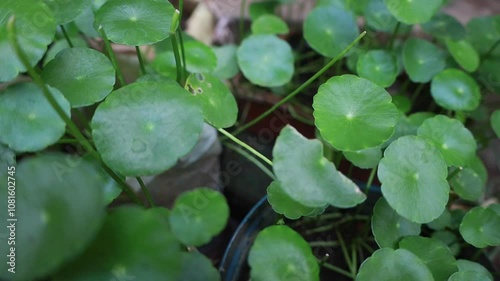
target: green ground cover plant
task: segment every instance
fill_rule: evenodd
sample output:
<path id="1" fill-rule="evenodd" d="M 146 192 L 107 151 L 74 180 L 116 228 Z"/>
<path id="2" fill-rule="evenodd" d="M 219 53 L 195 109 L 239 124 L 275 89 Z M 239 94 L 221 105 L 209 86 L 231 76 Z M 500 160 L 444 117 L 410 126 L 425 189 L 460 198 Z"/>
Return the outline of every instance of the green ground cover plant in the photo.
<path id="1" fill-rule="evenodd" d="M 460 250 L 470 247 L 480 249 L 500 245 L 500 204 L 480 205 L 487 179 L 486 169 L 476 153 L 491 140 L 500 137 L 500 110 L 486 108 L 484 98 L 500 90 L 500 16 L 475 18 L 464 27 L 454 18 L 439 11 L 448 1 L 346 0 L 321 0 L 304 20 L 298 45 L 286 36 L 292 28 L 274 13 L 274 7 L 291 1 L 268 1 L 251 5 L 251 26 L 247 31 L 241 17 L 241 43 L 210 47 L 182 33 L 183 0 L 176 7 L 166 0 L 121 0 L 93 1 L 5 0 L 0 6 L 0 81 L 6 84 L 0 95 L 1 221 L 17 217 L 15 245 L 6 248 L 8 229 L 0 229 L 0 280 L 66 280 L 220 280 L 220 275 L 210 260 L 196 250 L 224 230 L 230 211 L 224 195 L 204 187 L 180 195 L 171 209 L 155 205 L 141 177 L 166 172 L 195 147 L 205 122 L 220 131 L 220 139 L 252 161 L 274 180 L 267 189 L 268 201 L 282 219 L 258 233 L 249 254 L 250 280 L 320 280 L 320 271 L 329 270 L 351 280 L 411 280 L 421 281 L 493 280 L 493 274 L 473 260 L 460 259 Z M 270 159 L 239 139 L 238 135 L 287 103 L 297 102 L 300 95 L 313 97 L 310 103 L 301 103 L 311 113 L 301 121 L 315 126 L 318 138 L 310 140 L 289 124 L 280 131 Z M 252 88 L 288 93 L 266 112 L 244 124 L 239 123 L 237 102 L 226 82 L 239 73 Z M 333 230 L 336 238 L 323 244 L 336 245 L 344 260 L 343 265 L 331 263 L 326 256 L 316 256 L 303 233 L 320 233 Z M 135 47 L 141 75 L 135 82 L 127 83 L 113 48 L 115 43 Z M 381 194 L 374 206 L 367 205 L 367 197 L 376 177 L 381 182 Z M 125 179 L 135 177 L 147 199 L 143 203 Z M 107 206 L 123 192 L 133 204 L 112 208 Z M 356 179 L 350 174 L 353 168 L 370 170 L 368 178 Z M 414 25 L 420 25 L 427 37 L 415 37 L 411 31 Z M 156 52 L 153 60 L 142 54 L 147 46 Z M 349 172 L 340 172 L 340 163 L 349 162 Z M 13 214 L 7 198 L 15 197 L 16 206 Z M 488 124 L 480 130 L 469 128 L 473 123 Z M 102 42 L 102 48 L 91 48 L 90 41 Z M 61 148 L 69 143 L 74 149 L 72 154 Z"/>

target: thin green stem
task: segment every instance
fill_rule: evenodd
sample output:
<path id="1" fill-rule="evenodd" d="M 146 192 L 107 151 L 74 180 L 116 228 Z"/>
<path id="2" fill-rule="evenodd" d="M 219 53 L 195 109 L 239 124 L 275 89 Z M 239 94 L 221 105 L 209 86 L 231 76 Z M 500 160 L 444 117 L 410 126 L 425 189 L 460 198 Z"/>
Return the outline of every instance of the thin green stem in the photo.
<path id="1" fill-rule="evenodd" d="M 342 252 L 345 260 L 352 275 L 353 270 L 353 266 L 351 258 L 349 255 L 347 248 L 347 247 L 342 236 L 342 235 L 338 229 L 336 229 L 336 234 L 341 247 Z"/>
<path id="2" fill-rule="evenodd" d="M 333 212 L 335 213 L 329 213 L 323 214 L 318 217 L 318 219 L 322 221 L 325 220 L 331 219 L 335 219 L 339 218 L 343 216 L 342 214 L 338 212 Z"/>
<path id="3" fill-rule="evenodd" d="M 170 36 L 173 50 L 176 64 L 177 76 L 177 83 L 178 81 L 179 85 L 184 86 L 184 84 L 182 72 L 182 64 L 179 52 L 179 47 L 177 41 L 177 36 L 175 33 Z"/>
<path id="4" fill-rule="evenodd" d="M 365 194 L 368 194 L 370 188 L 372 184 L 377 170 L 377 166 L 373 168 L 370 173 L 369 178 L 366 185 L 365 190 Z"/>
<path id="5" fill-rule="evenodd" d="M 368 252 L 372 254 L 372 252 L 373 254 L 375 250 L 362 239 L 359 240 L 360 245 L 368 251 Z"/>
<path id="6" fill-rule="evenodd" d="M 224 142 L 223 145 L 236 152 L 244 157 L 255 165 L 260 169 L 273 180 L 277 180 L 274 174 L 268 168 L 252 155 L 248 153 L 244 150 L 237 146 L 230 143 L 228 143 Z"/>
<path id="7" fill-rule="evenodd" d="M 296 120 L 308 125 L 314 125 L 314 120 L 306 119 L 308 118 L 304 117 L 297 113 L 293 106 L 288 106 L 288 110 L 293 118 L 296 119 Z"/>
<path id="8" fill-rule="evenodd" d="M 119 183 L 123 190 L 125 192 L 129 195 L 131 199 L 138 203 L 142 203 L 137 196 L 126 183 L 122 180 L 111 170 L 104 164 L 98 152 L 93 147 L 89 140 L 85 138 L 76 125 L 64 111 L 52 95 L 47 86 L 44 82 L 39 74 L 32 67 L 25 53 L 21 48 L 17 39 L 17 34 L 15 28 L 15 16 L 11 16 L 8 22 L 7 28 L 9 40 L 18 57 L 25 67 L 29 74 L 40 88 L 45 97 L 51 106 L 65 123 L 73 135 L 79 142 L 91 155 L 93 157 L 100 162 L 104 170 L 114 179 Z"/>
<path id="9" fill-rule="evenodd" d="M 326 262 L 323 264 L 323 268 L 324 267 L 338 273 L 343 275 L 351 279 L 353 279 L 355 278 L 350 272 L 346 271 L 343 269 Z"/>
<path id="10" fill-rule="evenodd" d="M 337 156 L 335 158 L 335 165 L 337 169 L 340 167 L 341 162 L 343 158 L 344 157 L 342 152 L 338 151 L 336 154 Z"/>
<path id="11" fill-rule="evenodd" d="M 493 52 L 500 44 L 500 40 L 499 38 L 485 54 L 483 57 L 483 59 L 485 59 L 489 57 Z"/>
<path id="12" fill-rule="evenodd" d="M 413 104 L 416 99 L 419 95 L 423 89 L 425 85 L 424 83 L 420 83 L 417 87 L 413 94 L 412 95 L 410 101 L 411 99 L 411 104 Z"/>
<path id="13" fill-rule="evenodd" d="M 105 48 L 108 54 L 108 56 L 114 67 L 119 81 L 121 86 L 125 86 L 126 84 L 123 74 L 117 62 L 116 56 L 114 52 L 106 34 L 103 28 L 101 27 L 100 26 L 99 30 L 105 46 Z"/>
<path id="14" fill-rule="evenodd" d="M 139 46 L 135 46 L 136 53 L 139 63 L 141 70 L 143 75 L 147 74 L 145 66 L 143 57 Z"/>
<path id="15" fill-rule="evenodd" d="M 179 38 L 180 50 L 182 62 L 183 70 L 183 77 L 187 77 L 187 71 L 186 58 L 184 44 L 183 37 L 180 26 L 177 31 Z"/>
<path id="16" fill-rule="evenodd" d="M 225 130 L 221 128 L 219 128 L 218 131 L 239 145 L 243 147 L 253 154 L 257 157 L 264 161 L 266 163 L 271 166 L 273 165 L 271 160 L 270 160 L 266 157 L 253 148 L 237 138 L 230 133 Z"/>
<path id="17" fill-rule="evenodd" d="M 305 233 L 307 235 L 324 232 L 328 230 L 332 229 L 350 221 L 363 220 L 365 221 L 369 219 L 369 217 L 364 215 L 355 215 L 351 216 L 347 216 L 340 220 L 330 224 L 319 226 L 319 227 L 306 230 Z"/>
<path id="18" fill-rule="evenodd" d="M 308 244 L 312 247 L 334 247 L 339 245 L 340 244 L 336 241 L 312 241 Z"/>
<path id="19" fill-rule="evenodd" d="M 394 42 L 398 32 L 401 25 L 401 22 L 398 21 L 391 37 L 388 45 L 388 49 L 390 52 L 393 48 Z"/>
<path id="20" fill-rule="evenodd" d="M 294 91 L 281 100 L 268 110 L 248 123 L 236 130 L 233 134 L 237 135 L 247 129 L 256 124 L 269 115 L 281 106 L 298 94 L 313 82 L 324 73 L 331 67 L 340 59 L 355 45 L 366 35 L 366 31 L 364 31 L 345 49 L 337 56 L 334 58 L 326 65 L 314 75 L 305 82 Z"/>
<path id="21" fill-rule="evenodd" d="M 61 30 L 64 36 L 66 41 L 67 41 L 69 47 L 72 48 L 74 47 L 74 45 L 70 39 L 70 38 L 64 26 L 65 25 L 60 25 Z"/>
<path id="22" fill-rule="evenodd" d="M 244 34 L 245 13 L 245 12 L 247 0 L 242 0 L 241 3 L 240 9 L 239 26 L 239 33 L 240 42 L 242 41 Z"/>
<path id="23" fill-rule="evenodd" d="M 59 139 L 61 140 L 57 141 L 57 144 L 76 144 L 80 142 L 76 139 Z"/>
<path id="24" fill-rule="evenodd" d="M 464 169 L 461 167 L 459 167 L 455 169 L 448 175 L 447 180 L 448 181 L 450 181 L 452 179 L 462 171 Z"/>
<path id="25" fill-rule="evenodd" d="M 90 131 L 91 129 L 89 123 L 87 119 L 78 108 L 76 109 L 73 110 L 73 111 L 77 117 L 79 122 L 82 124 L 85 129 Z"/>
<path id="26" fill-rule="evenodd" d="M 353 243 L 351 243 L 351 255 L 352 259 L 351 263 L 353 266 L 351 271 L 353 276 L 356 276 L 357 274 L 357 244 Z"/>
<path id="27" fill-rule="evenodd" d="M 136 179 L 140 186 L 143 193 L 146 197 L 150 208 L 154 208 L 155 206 L 155 204 L 152 198 L 148 188 L 146 186 L 143 181 L 141 177 L 136 177 Z"/>

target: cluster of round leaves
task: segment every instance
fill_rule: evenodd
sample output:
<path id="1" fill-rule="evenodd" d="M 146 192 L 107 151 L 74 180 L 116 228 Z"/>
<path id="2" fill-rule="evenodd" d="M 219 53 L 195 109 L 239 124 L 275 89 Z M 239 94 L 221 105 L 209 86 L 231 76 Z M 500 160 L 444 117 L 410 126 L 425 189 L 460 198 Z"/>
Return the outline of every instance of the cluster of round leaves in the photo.
<path id="1" fill-rule="evenodd" d="M 16 166 L 16 215 L 24 219 L 17 221 L 16 252 L 16 275 L 18 280 L 30 280 L 43 278 L 50 274 L 54 280 L 110 280 L 114 278 L 135 278 L 145 280 L 219 280 L 219 274 L 208 259 L 199 253 L 185 252 L 183 245 L 199 246 L 205 244 L 225 227 L 229 214 L 229 208 L 223 196 L 219 193 L 207 188 L 201 188 L 182 194 L 176 201 L 172 211 L 163 208 L 145 209 L 138 207 L 122 207 L 106 212 L 104 207 L 110 200 L 110 196 L 116 196 L 116 192 L 106 189 L 113 181 L 94 160 L 56 153 L 24 159 Z M 9 279 L 7 249 L 3 246 L 0 259 L 2 272 L 0 278 Z M 7 188 L 1 188 L 2 198 L 7 198 Z M 7 210 L 7 200 L 2 200 L 1 207 Z M 3 220 L 7 220 L 7 212 L 2 212 L 0 216 Z M 0 235 L 8 235 L 8 229 L 1 229 Z M 7 182 L 7 174 L 1 174 L 0 178 Z M 8 156 L 4 151 L 0 156 L 6 160 Z M 195 273 L 191 268 L 198 268 Z"/>

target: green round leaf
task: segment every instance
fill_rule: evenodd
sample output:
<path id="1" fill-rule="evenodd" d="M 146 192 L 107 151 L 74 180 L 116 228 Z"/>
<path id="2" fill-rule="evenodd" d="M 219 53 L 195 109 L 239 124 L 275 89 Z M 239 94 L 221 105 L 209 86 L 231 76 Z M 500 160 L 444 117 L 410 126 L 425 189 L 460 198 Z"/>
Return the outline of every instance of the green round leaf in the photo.
<path id="1" fill-rule="evenodd" d="M 97 149 L 101 154 L 104 161 L 111 168 L 127 176 L 138 176 L 158 174 L 173 166 L 179 158 L 187 154 L 195 145 L 201 132 L 203 124 L 203 114 L 197 99 L 174 82 L 140 82 L 127 85 L 112 93 L 98 107 L 94 115 L 91 125 L 93 138 Z"/>
<path id="2" fill-rule="evenodd" d="M 176 280 L 183 281 L 183 280 L 190 281 L 220 281 L 221 278 L 219 273 L 216 268 L 212 265 L 212 261 L 199 252 L 195 251 L 194 252 L 182 253 L 182 270 L 181 277 Z"/>
<path id="3" fill-rule="evenodd" d="M 491 50 L 491 49 L 500 37 L 500 16 L 496 15 L 494 16 L 489 16 L 477 17 L 470 20 L 466 25 L 467 35 L 468 40 L 480 54 L 485 54 Z M 491 54 L 492 56 L 496 57 L 500 57 L 500 48 L 496 48 Z"/>
<path id="4" fill-rule="evenodd" d="M 8 172 L 8 168 L 16 165 L 16 157 L 15 152 L 2 143 L 0 143 L 0 175 L 4 174 Z"/>
<path id="5" fill-rule="evenodd" d="M 42 0 L 4 0 L 2 3 L 2 9 L 0 9 L 0 60 L 3 64 L 0 68 L 0 82 L 8 81 L 16 77 L 19 72 L 26 71 L 22 63 L 18 58 L 7 37 L 7 32 L 6 27 L 10 16 L 15 16 L 15 27 L 19 44 L 26 55 L 31 66 L 33 66 L 43 57 L 48 45 L 52 42 L 56 31 L 56 25 L 52 11 L 48 8 Z"/>
<path id="6" fill-rule="evenodd" d="M 466 213 L 466 211 L 461 209 L 450 210 L 451 216 L 451 223 L 450 228 L 454 229 L 458 229 L 462 220 Z"/>
<path id="7" fill-rule="evenodd" d="M 315 122 L 323 137 L 337 149 L 344 151 L 356 151 L 380 145 L 385 141 L 390 138 L 394 131 L 395 126 L 399 117 L 399 112 L 395 105 L 391 103 L 391 97 L 383 88 L 365 79 L 350 75 L 343 75 L 331 78 L 319 88 L 318 92 L 315 96 L 313 102 Z"/>
<path id="8" fill-rule="evenodd" d="M 366 199 L 365 194 L 361 192 L 357 185 L 337 170 L 333 164 L 323 157 L 323 147 L 320 141 L 316 140 L 309 140 L 304 137 L 292 127 L 287 126 L 282 129 L 273 149 L 273 168 L 276 176 L 280 182 L 283 190 L 291 199 L 305 206 L 314 207 L 323 207 L 328 204 L 341 208 L 347 208 L 355 206 Z"/>
<path id="9" fill-rule="evenodd" d="M 432 221 L 428 223 L 427 224 L 428 227 L 434 230 L 442 230 L 451 225 L 451 214 L 449 210 L 447 209 L 444 210 L 444 211 L 439 217 Z"/>
<path id="10" fill-rule="evenodd" d="M 500 138 L 500 110 L 495 110 L 492 114 L 490 120 L 491 126 L 497 137 Z"/>
<path id="11" fill-rule="evenodd" d="M 481 63 L 480 67 L 479 67 L 478 71 L 480 75 L 478 79 L 479 79 L 486 88 L 489 91 L 493 93 L 500 93 L 500 71 L 497 70 L 500 69 L 500 60 L 493 58 L 485 58 Z"/>
<path id="12" fill-rule="evenodd" d="M 229 208 L 223 195 L 217 191 L 207 188 L 198 188 L 198 189 L 181 194 L 176 200 L 169 219 L 170 225 L 172 232 L 183 244 L 193 246 L 200 246 L 209 242 L 212 238 L 223 230 L 229 217 Z"/>
<path id="13" fill-rule="evenodd" d="M 456 18 L 450 15 L 443 13 L 438 13 L 429 21 L 421 25 L 422 29 L 428 34 L 440 39 L 445 39 L 460 40 L 464 38 L 466 33 L 465 28 Z"/>
<path id="14" fill-rule="evenodd" d="M 359 34 L 358 26 L 354 14 L 341 8 L 333 6 L 326 6 L 324 7 L 318 7 L 310 12 L 304 22 L 303 28 L 304 32 L 304 37 L 308 44 L 317 52 L 326 57 L 334 57 L 340 54 L 350 43 L 356 39 Z"/>
<path id="15" fill-rule="evenodd" d="M 91 6 L 92 0 L 70 0 L 72 1 L 64 0 L 44 0 L 44 1 L 54 14 L 56 22 L 59 25 L 67 23 L 73 20 L 87 8 Z"/>
<path id="16" fill-rule="evenodd" d="M 459 269 L 459 272 L 470 271 L 480 273 L 485 275 L 489 277 L 489 280 L 493 281 L 493 277 L 491 273 L 482 265 L 478 263 L 467 260 L 460 259 L 456 261 Z"/>
<path id="17" fill-rule="evenodd" d="M 456 62 L 464 69 L 469 72 L 475 72 L 479 66 L 480 62 L 479 56 L 477 52 L 468 42 L 464 40 L 458 41 L 446 40 L 445 42 L 448 50 Z"/>
<path id="18" fill-rule="evenodd" d="M 436 103 L 442 107 L 452 110 L 474 111 L 479 105 L 481 96 L 479 87 L 474 79 L 462 71 L 455 69 L 446 69 L 434 77 L 431 84 L 431 93 Z"/>
<path id="19" fill-rule="evenodd" d="M 245 77 L 255 84 L 260 86 L 269 87 L 276 87 L 284 85 L 290 81 L 294 72 L 294 60 L 292 50 L 288 43 L 280 39 L 273 35 L 251 35 L 243 41 L 237 52 L 238 63 Z"/>
<path id="20" fill-rule="evenodd" d="M 344 151 L 343 154 L 346 158 L 348 160 L 354 165 L 360 168 L 365 169 L 371 169 L 377 166 L 382 156 L 382 151 L 380 147 L 375 147 L 369 148 L 363 150 L 355 151 Z"/>
<path id="21" fill-rule="evenodd" d="M 55 57 L 43 70 L 42 77 L 46 83 L 60 90 L 73 107 L 80 107 L 90 105 L 102 100 L 112 91 L 115 83 L 115 71 L 109 59 L 103 54 L 97 51 L 87 48 L 70 48 L 64 50 Z"/>
<path id="22" fill-rule="evenodd" d="M 151 209 L 147 210 L 137 207 L 122 207 L 110 211 L 101 230 L 91 245 L 86 249 L 85 253 L 67 265 L 55 275 L 54 281 L 115 280 L 179 280 L 182 268 L 182 258 L 181 245 L 169 230 L 165 209 Z"/>
<path id="23" fill-rule="evenodd" d="M 390 12 L 395 16 L 397 20 L 407 24 L 411 24 L 424 23 L 430 20 L 440 9 L 442 4 L 442 0 L 425 0 L 413 1 L 409 0 L 405 1 L 397 0 L 384 0 L 385 3 Z"/>
<path id="24" fill-rule="evenodd" d="M 401 238 L 413 235 L 419 235 L 421 230 L 421 225 L 410 221 L 397 214 L 389 205 L 385 199 L 382 196 L 377 202 L 373 210 L 373 215 L 371 225 L 372 230 L 375 240 L 380 248 L 396 248 Z"/>
<path id="25" fill-rule="evenodd" d="M 193 94 L 201 102 L 203 109 L 203 113 L 207 122 L 217 128 L 224 128 L 229 127 L 235 124 L 237 118 L 238 108 L 234 97 L 226 85 L 216 77 L 210 74 L 205 74 L 198 73 L 192 74 L 187 79 L 185 88 Z"/>
<path id="26" fill-rule="evenodd" d="M 453 178 L 450 183 L 456 193 L 462 198 L 467 200 L 474 201 L 478 200 L 484 195 L 485 187 L 485 183 L 480 177 L 473 169 L 466 167 L 455 176 Z"/>
<path id="27" fill-rule="evenodd" d="M 477 155 L 470 159 L 470 160 L 468 164 L 469 168 L 471 168 L 479 177 L 482 181 L 484 183 L 486 183 L 488 179 L 488 172 L 482 160 L 481 160 Z"/>
<path id="28" fill-rule="evenodd" d="M 251 2 L 249 6 L 249 14 L 252 21 L 264 15 L 273 14 L 275 9 L 279 4 L 277 1 L 264 1 L 260 2 Z"/>
<path id="29" fill-rule="evenodd" d="M 489 246 L 495 246 L 500 245 L 500 236 L 497 234 L 500 233 L 500 216 L 496 212 L 491 209 L 480 207 L 476 207 L 467 212 L 463 219 L 459 229 L 461 234 L 465 241 L 477 248 L 483 248 Z"/>
<path id="30" fill-rule="evenodd" d="M 167 51 L 156 55 L 153 61 L 152 60 L 151 67 L 157 72 L 155 73 L 161 74 L 161 75 L 175 80 L 177 75 L 176 65 L 174 53 L 171 51 Z"/>
<path id="31" fill-rule="evenodd" d="M 318 208 L 308 207 L 301 204 L 289 197 L 285 192 L 278 181 L 274 181 L 267 187 L 267 198 L 274 211 L 277 213 L 282 214 L 289 219 L 298 219 L 303 216 L 307 216 L 318 212 L 318 209 L 324 211 L 325 208 Z"/>
<path id="32" fill-rule="evenodd" d="M 289 29 L 285 21 L 277 16 L 273 15 L 262 15 L 253 22 L 252 21 L 251 30 L 253 34 L 285 34 L 289 33 Z"/>
<path id="33" fill-rule="evenodd" d="M 393 32 L 398 24 L 398 20 L 392 15 L 385 4 L 383 0 L 369 0 L 368 4 L 364 12 L 366 23 L 369 27 L 377 31 L 388 32 Z M 411 26 L 404 24 L 400 24 L 398 32 L 399 34 L 403 33 L 407 33 L 411 28 Z"/>
<path id="34" fill-rule="evenodd" d="M 97 31 L 101 25 L 108 38 L 113 42 L 127 45 L 136 46 L 150 44 L 158 42 L 166 38 L 170 35 L 172 20 L 175 10 L 173 6 L 168 1 L 154 0 L 109 0 L 96 11 L 95 16 L 95 24 Z"/>
<path id="35" fill-rule="evenodd" d="M 442 115 L 438 115 L 424 121 L 418 130 L 417 135 L 427 140 L 438 148 L 449 167 L 450 166 L 457 166 L 461 167 L 466 165 L 475 155 L 477 145 L 473 135 L 461 122 L 456 119 Z"/>
<path id="36" fill-rule="evenodd" d="M 237 46 L 230 44 L 219 47 L 213 47 L 212 49 L 215 54 L 217 58 L 217 66 L 213 72 L 213 74 L 221 79 L 229 79 L 235 76 L 239 71 L 236 54 L 237 52 Z"/>
<path id="37" fill-rule="evenodd" d="M 83 252 L 99 230 L 104 217 L 103 198 L 100 188 L 102 183 L 99 177 L 88 163 L 75 156 L 59 154 L 49 154 L 23 160 L 17 167 L 15 177 L 15 191 L 8 191 L 7 186 L 0 189 L 2 210 L 0 217 L 7 225 L 15 223 L 16 241 L 15 263 L 15 280 L 41 280 L 63 264 Z M 7 271 L 9 258 L 6 246 L 0 248 L 0 279 L 11 280 L 13 274 Z M 7 216 L 7 197 L 15 195 L 15 216 Z M 10 230 L 4 226 L 0 231 L 0 236 L 8 238 Z M 7 218 L 17 218 L 17 222 L 8 222 Z M 7 178 L 1 178 L 2 182 L 7 183 Z"/>
<path id="38" fill-rule="evenodd" d="M 452 275 L 448 280 L 449 281 L 472 281 L 470 280 L 479 281 L 489 281 L 493 280 L 489 278 L 489 276 L 482 273 L 471 271 L 460 271 L 462 272 L 457 272 Z"/>
<path id="39" fill-rule="evenodd" d="M 99 186 L 103 194 L 104 201 L 104 205 L 108 205 L 121 194 L 122 190 L 121 186 L 105 171 L 101 164 L 94 159 L 91 154 L 88 154 L 83 157 L 84 161 L 88 162 L 90 166 L 94 169 L 94 173 L 100 177 L 102 184 Z M 125 181 L 125 176 L 120 178 Z"/>
<path id="40" fill-rule="evenodd" d="M 403 48 L 403 61 L 405 69 L 408 75 L 413 82 L 425 83 L 430 81 L 433 77 L 445 68 L 446 64 L 446 57 L 443 51 L 431 43 L 422 39 L 412 38 L 407 40 Z"/>
<path id="41" fill-rule="evenodd" d="M 406 114 L 410 112 L 411 111 L 412 103 L 412 102 L 408 96 L 404 95 L 397 94 L 392 96 L 392 100 L 393 102 L 400 111 L 404 114 Z"/>
<path id="42" fill-rule="evenodd" d="M 443 213 L 449 198 L 449 186 L 446 179 L 448 174 L 446 163 L 437 148 L 419 137 L 413 136 L 404 136 L 393 142 L 384 152 L 384 157 L 380 162 L 378 172 L 378 177 L 382 184 L 382 192 L 388 203 L 393 208 L 402 216 L 414 222 L 421 223 L 427 223 L 437 218 Z"/>
<path id="43" fill-rule="evenodd" d="M 356 281 L 370 281 L 374 280 L 395 281 L 399 281 L 403 280 L 408 281 L 427 281 L 434 280 L 431 272 L 427 267 L 424 262 L 408 250 L 402 249 L 395 250 L 388 248 L 383 248 L 377 250 L 367 259 L 362 263 L 357 276 L 356 277 Z"/>
<path id="44" fill-rule="evenodd" d="M 248 261 L 251 268 L 250 276 L 251 280 L 260 281 L 304 280 L 313 281 L 319 281 L 319 267 L 316 258 L 307 242 L 296 232 L 286 226 L 270 226 L 261 231 L 257 236 L 250 250 Z"/>
<path id="45" fill-rule="evenodd" d="M 361 55 L 358 60 L 357 65 L 357 71 L 359 76 L 367 79 L 377 84 L 382 87 L 386 88 L 392 85 L 395 81 L 398 74 L 397 60 L 396 57 L 389 52 L 384 50 L 371 50 Z"/>
<path id="46" fill-rule="evenodd" d="M 4 143 L 17 152 L 32 152 L 41 150 L 54 143 L 64 135 L 66 125 L 49 103 L 45 98 L 41 90 L 33 83 L 23 83 L 11 86 L 0 94 L 0 135 L 0 141 Z M 60 92 L 54 88 L 49 88 L 51 93 L 66 115 L 70 117 L 70 106 L 68 102 Z"/>
<path id="47" fill-rule="evenodd" d="M 215 54 L 211 48 L 200 42 L 192 40 L 184 43 L 184 48 L 186 55 L 186 67 L 189 72 L 194 73 L 207 73 L 211 72 L 216 68 L 217 64 L 217 58 Z"/>
<path id="48" fill-rule="evenodd" d="M 458 271 L 458 267 L 455 259 L 452 253 L 446 245 L 439 240 L 435 239 L 417 236 L 403 238 L 400 242 L 399 245 L 401 249 L 405 249 L 411 252 L 421 259 L 425 263 L 432 273 L 434 280 L 447 280 L 454 273 Z"/>
<path id="49" fill-rule="evenodd" d="M 456 256 L 460 253 L 461 247 L 456 234 L 450 231 L 446 230 L 439 230 L 441 231 L 436 231 L 431 234 L 431 237 L 435 239 L 439 240 L 445 244 L 455 257 Z M 460 267 L 457 259 L 457 265 L 460 269 Z"/>
<path id="50" fill-rule="evenodd" d="M 70 48 L 68 43 L 66 39 L 62 39 L 54 42 L 48 50 L 44 57 L 43 62 L 44 67 L 51 61 L 55 58 L 57 54 L 64 50 L 68 48 Z M 71 37 L 70 39 L 74 46 L 75 47 L 87 47 L 87 44 L 85 40 L 80 37 Z"/>

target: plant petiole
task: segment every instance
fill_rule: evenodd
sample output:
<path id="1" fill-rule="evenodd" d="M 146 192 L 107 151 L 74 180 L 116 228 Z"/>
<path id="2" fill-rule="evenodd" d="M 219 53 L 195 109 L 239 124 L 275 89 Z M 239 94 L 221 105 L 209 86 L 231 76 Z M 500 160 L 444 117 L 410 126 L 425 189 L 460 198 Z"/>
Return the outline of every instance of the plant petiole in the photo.
<path id="1" fill-rule="evenodd" d="M 136 53 L 139 63 L 141 70 L 143 75 L 147 74 L 145 66 L 143 57 L 139 46 L 135 46 Z"/>
<path id="2" fill-rule="evenodd" d="M 68 34 L 64 26 L 65 25 L 60 25 L 61 30 L 64 36 L 66 41 L 67 41 L 69 47 L 72 48 L 74 47 L 74 45 L 70 39 Z"/>
<path id="3" fill-rule="evenodd" d="M 447 180 L 448 181 L 449 181 L 454 178 L 457 174 L 461 172 L 464 169 L 461 167 L 459 167 L 455 169 L 448 175 Z"/>
<path id="4" fill-rule="evenodd" d="M 121 86 L 125 86 L 126 84 L 123 74 L 117 62 L 116 56 L 104 30 L 101 26 L 99 29 L 99 33 L 100 33 L 104 43 L 108 56 L 114 67 L 119 81 Z"/>
<path id="5" fill-rule="evenodd" d="M 312 241 L 308 244 L 312 247 L 334 247 L 339 245 L 340 244 L 336 241 Z"/>
<path id="6" fill-rule="evenodd" d="M 377 169 L 377 166 L 373 168 L 372 169 L 370 173 L 369 178 L 366 185 L 365 190 L 365 194 L 368 194 L 369 190 L 372 185 Z"/>
<path id="7" fill-rule="evenodd" d="M 353 276 L 350 272 L 346 271 L 343 269 L 339 267 L 333 265 L 329 263 L 326 262 L 322 264 L 322 266 L 333 271 L 343 275 L 349 278 L 354 280 L 355 276 Z"/>
<path id="8" fill-rule="evenodd" d="M 143 181 L 141 177 L 136 177 L 136 179 L 140 186 L 142 191 L 146 197 L 150 208 L 154 208 L 155 206 L 155 204 L 152 198 L 148 188 L 146 186 Z"/>
<path id="9" fill-rule="evenodd" d="M 177 42 L 177 34 L 175 33 L 170 36 L 176 64 L 177 77 L 177 81 L 182 88 L 184 85 L 184 80 L 182 68 L 182 64 L 179 51 L 179 46 Z"/>
<path id="10" fill-rule="evenodd" d="M 397 36 L 397 34 L 399 30 L 401 24 L 402 23 L 398 21 L 396 25 L 390 40 L 388 46 L 388 50 L 391 51 L 392 51 L 395 39 Z"/>
<path id="11" fill-rule="evenodd" d="M 324 73 L 346 54 L 351 48 L 355 45 L 366 35 L 366 31 L 364 31 L 347 47 L 338 55 L 334 58 L 326 65 L 310 78 L 300 86 L 294 91 L 278 102 L 271 108 L 254 119 L 233 132 L 233 135 L 237 135 L 252 126 L 256 124 L 298 94 L 307 87 Z"/>
<path id="12" fill-rule="evenodd" d="M 354 272 L 353 267 L 352 260 L 347 249 L 347 247 L 342 236 L 342 235 L 338 229 L 336 229 L 336 234 L 341 247 L 342 252 L 345 260 L 347 264 L 352 276 L 354 276 L 352 273 Z"/>
<path id="13" fill-rule="evenodd" d="M 259 152 L 247 144 L 240 140 L 230 133 L 225 130 L 221 128 L 219 128 L 218 131 L 239 145 L 243 147 L 256 156 L 262 160 L 266 163 L 271 166 L 273 165 L 271 160 L 270 160 Z"/>
<path id="14" fill-rule="evenodd" d="M 222 144 L 232 150 L 236 152 L 244 157 L 255 165 L 260 169 L 273 180 L 276 180 L 276 178 L 272 171 L 270 170 L 253 156 L 244 150 L 237 146 L 230 143 L 224 142 Z"/>

